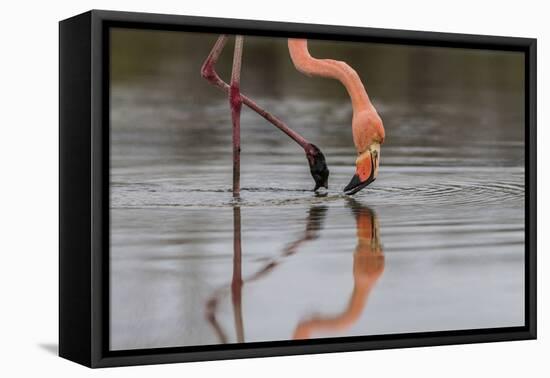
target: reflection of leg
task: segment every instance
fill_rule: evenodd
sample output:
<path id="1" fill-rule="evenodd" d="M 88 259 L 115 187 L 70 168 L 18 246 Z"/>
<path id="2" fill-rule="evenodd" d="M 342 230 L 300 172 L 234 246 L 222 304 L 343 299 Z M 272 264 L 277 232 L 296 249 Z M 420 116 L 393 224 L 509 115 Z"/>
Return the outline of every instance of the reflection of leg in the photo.
<path id="1" fill-rule="evenodd" d="M 237 338 L 237 342 L 244 342 L 244 330 L 242 310 L 242 286 L 243 286 L 241 262 L 241 218 L 240 207 L 233 207 L 233 228 L 234 232 L 233 239 L 233 264 L 232 281 L 230 286 Z M 225 286 L 215 291 L 206 304 L 206 317 L 212 326 L 221 343 L 227 343 L 228 341 L 225 333 L 215 317 L 220 299 L 228 288 Z"/>
<path id="2" fill-rule="evenodd" d="M 243 282 L 242 278 L 241 235 L 241 218 L 240 207 L 234 207 L 233 211 L 234 213 L 234 246 L 233 269 L 233 274 L 231 288 L 233 309 L 234 311 L 235 325 L 237 336 L 237 342 L 241 343 L 244 342 L 244 331 L 242 309 L 242 290 Z"/>
<path id="3" fill-rule="evenodd" d="M 214 294 L 211 299 L 207 301 L 206 306 L 206 317 L 212 326 L 215 332 L 219 339 L 221 344 L 227 343 L 227 338 L 216 318 L 216 314 L 218 303 L 218 295 Z"/>
<path id="4" fill-rule="evenodd" d="M 237 342 L 244 342 L 244 322 L 242 312 L 242 288 L 245 282 L 250 283 L 265 277 L 281 263 L 283 259 L 297 252 L 298 248 L 305 242 L 317 239 L 319 237 L 319 233 L 323 228 L 323 224 L 326 217 L 327 207 L 323 206 L 312 206 L 308 212 L 306 228 L 303 235 L 297 240 L 289 244 L 283 251 L 280 259 L 274 259 L 268 263 L 254 274 L 245 280 L 242 277 L 242 260 L 241 233 L 241 214 L 240 209 L 237 205 L 233 210 L 234 249 L 233 262 L 233 268 L 232 281 L 230 286 L 237 338 Z M 207 318 L 211 324 L 221 343 L 227 343 L 227 338 L 216 319 L 217 306 L 221 297 L 225 292 L 227 285 L 216 291 L 206 303 L 206 310 Z"/>
<path id="5" fill-rule="evenodd" d="M 242 100 L 240 92 L 240 77 L 242 56 L 243 40 L 243 36 L 237 36 L 235 44 L 233 65 L 229 95 L 229 99 L 231 110 L 232 121 L 233 161 L 233 196 L 238 196 L 240 191 L 240 117 L 242 105 Z"/>

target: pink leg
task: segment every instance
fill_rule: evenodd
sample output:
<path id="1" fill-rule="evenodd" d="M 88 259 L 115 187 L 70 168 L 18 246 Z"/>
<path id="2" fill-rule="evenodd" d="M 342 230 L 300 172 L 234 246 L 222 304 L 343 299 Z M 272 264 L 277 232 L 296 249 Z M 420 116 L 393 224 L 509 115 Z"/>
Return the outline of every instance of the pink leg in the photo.
<path id="1" fill-rule="evenodd" d="M 237 36 L 235 44 L 234 55 L 229 96 L 229 101 L 231 109 L 233 132 L 232 138 L 233 142 L 233 196 L 238 198 L 240 191 L 240 117 L 242 105 L 242 100 L 240 92 L 240 77 L 242 56 L 243 40 L 243 36 Z"/>
<path id="2" fill-rule="evenodd" d="M 244 94 L 240 93 L 240 102 L 243 103 L 267 120 L 291 138 L 303 148 L 309 163 L 311 173 L 316 183 L 315 190 L 322 186 L 328 187 L 328 177 L 329 173 L 324 156 L 318 147 L 311 143 L 289 127 L 282 121 L 261 107 L 255 102 Z M 225 35 L 220 35 L 202 67 L 201 72 L 202 77 L 222 90 L 231 97 L 231 86 L 224 82 L 219 76 L 215 70 L 215 66 L 226 43 L 228 37 Z M 242 41 L 240 41 L 240 48 L 242 54 Z M 237 49 L 237 41 L 235 46 Z"/>
<path id="3" fill-rule="evenodd" d="M 227 35 L 221 35 L 216 42 L 213 48 L 204 63 L 201 69 L 201 76 L 211 83 L 219 88 L 229 95 L 230 93 L 230 86 L 221 79 L 215 70 L 215 66 L 224 47 L 227 41 Z M 248 97 L 241 93 L 242 104 L 243 103 L 263 117 L 290 137 L 303 148 L 305 149 L 312 144 L 299 134 L 290 128 L 282 121 L 261 107 Z"/>

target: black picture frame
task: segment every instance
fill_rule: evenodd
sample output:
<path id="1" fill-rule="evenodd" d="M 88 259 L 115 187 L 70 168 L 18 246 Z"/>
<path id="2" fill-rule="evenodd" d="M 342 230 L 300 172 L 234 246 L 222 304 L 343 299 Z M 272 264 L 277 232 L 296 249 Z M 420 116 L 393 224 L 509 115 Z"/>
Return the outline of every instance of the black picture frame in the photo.
<path id="1" fill-rule="evenodd" d="M 536 62 L 536 39 L 334 26 L 153 14 L 93 10 L 59 22 L 59 160 L 59 213 L 59 356 L 90 367 L 100 367 L 287 355 L 395 348 L 532 339 L 536 338 Z M 525 226 L 525 325 L 521 327 L 466 330 L 289 341 L 262 342 L 238 344 L 115 351 L 108 351 L 109 209 L 109 28 L 118 26 L 131 28 L 290 37 L 303 37 L 338 40 L 517 51 L 525 53 L 525 134 L 526 148 L 525 185 L 526 189 Z"/>

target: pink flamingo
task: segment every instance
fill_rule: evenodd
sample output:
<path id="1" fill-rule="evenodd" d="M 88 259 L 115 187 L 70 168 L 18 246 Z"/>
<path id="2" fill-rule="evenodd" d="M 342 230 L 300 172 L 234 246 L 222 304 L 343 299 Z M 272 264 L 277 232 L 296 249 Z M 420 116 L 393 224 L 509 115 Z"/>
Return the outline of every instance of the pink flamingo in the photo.
<path id="1" fill-rule="evenodd" d="M 288 39 L 288 46 L 291 58 L 297 70 L 307 75 L 312 75 L 337 79 L 344 85 L 351 99 L 353 111 L 352 126 L 353 139 L 357 152 L 356 171 L 350 182 L 344 189 L 345 194 L 354 194 L 368 185 L 375 180 L 378 174 L 380 155 L 380 147 L 384 140 L 385 134 L 382 121 L 368 96 L 364 86 L 355 70 L 344 62 L 328 59 L 317 59 L 311 56 L 308 50 L 307 40 L 301 39 Z M 218 39 L 203 65 L 201 71 L 202 77 L 228 94 L 231 111 L 233 128 L 233 196 L 239 196 L 240 188 L 240 116 L 242 104 L 246 105 L 282 131 L 291 138 L 303 148 L 310 167 L 310 172 L 315 182 L 314 192 L 321 187 L 328 188 L 328 180 L 329 172 L 324 155 L 318 147 L 290 128 L 282 121 L 261 107 L 255 102 L 240 92 L 240 78 L 243 44 L 243 36 L 236 36 L 230 85 L 223 81 L 216 72 L 214 67 L 227 41 L 227 35 L 221 35 Z"/>

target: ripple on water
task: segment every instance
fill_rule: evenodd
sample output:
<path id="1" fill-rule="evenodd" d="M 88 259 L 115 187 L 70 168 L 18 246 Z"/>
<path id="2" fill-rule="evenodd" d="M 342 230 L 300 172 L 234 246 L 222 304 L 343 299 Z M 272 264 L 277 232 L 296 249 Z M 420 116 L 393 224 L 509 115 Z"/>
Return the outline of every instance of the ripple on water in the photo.
<path id="1" fill-rule="evenodd" d="M 476 172 L 472 170 L 462 173 L 459 167 L 456 171 L 433 174 L 421 171 L 393 169 L 383 175 L 373 184 L 354 196 L 373 205 L 400 205 L 405 206 L 442 205 L 452 207 L 456 206 L 463 207 L 496 204 L 523 206 L 525 193 L 523 171 L 511 171 L 507 168 L 495 168 L 490 174 L 484 171 Z M 254 206 L 307 206 L 318 203 L 331 204 L 348 197 L 338 188 L 331 189 L 323 193 L 315 193 L 310 189 L 290 184 L 286 187 L 280 183 L 244 186 L 241 190 L 240 198 L 233 198 L 231 190 L 228 185 L 197 185 L 197 181 L 190 183 L 184 180 L 169 179 L 161 181 L 127 182 L 114 182 L 111 186 L 111 208 L 187 207 L 208 208 L 239 206 L 247 207 Z M 333 182 L 346 182 L 344 174 L 336 173 Z"/>

